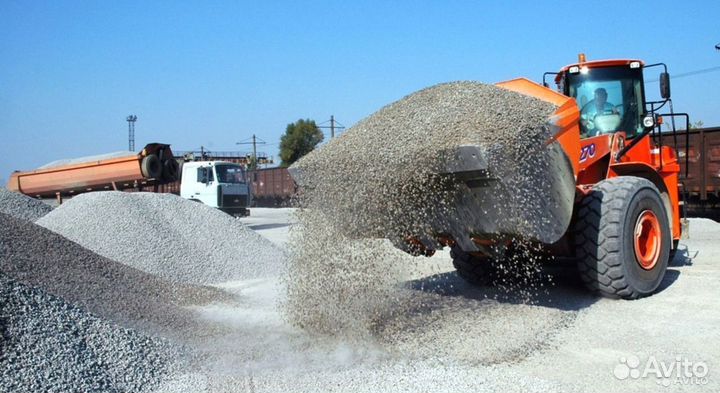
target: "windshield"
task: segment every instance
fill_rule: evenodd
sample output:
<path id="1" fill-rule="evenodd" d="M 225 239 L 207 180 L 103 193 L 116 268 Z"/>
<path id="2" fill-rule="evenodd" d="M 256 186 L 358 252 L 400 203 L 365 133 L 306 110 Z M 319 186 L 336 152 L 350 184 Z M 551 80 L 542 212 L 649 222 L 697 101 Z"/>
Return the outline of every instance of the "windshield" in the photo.
<path id="1" fill-rule="evenodd" d="M 644 108 L 643 104 L 642 75 L 640 69 L 631 69 L 627 67 L 614 67 L 612 68 L 599 68 L 567 75 L 566 94 L 576 99 L 577 104 L 581 111 L 581 137 L 588 137 L 620 131 L 625 131 L 629 139 L 642 131 L 642 114 L 640 108 Z"/>
<path id="2" fill-rule="evenodd" d="M 218 182 L 223 183 L 245 183 L 245 175 L 244 171 L 242 167 L 238 165 L 224 164 L 215 166 Z"/>

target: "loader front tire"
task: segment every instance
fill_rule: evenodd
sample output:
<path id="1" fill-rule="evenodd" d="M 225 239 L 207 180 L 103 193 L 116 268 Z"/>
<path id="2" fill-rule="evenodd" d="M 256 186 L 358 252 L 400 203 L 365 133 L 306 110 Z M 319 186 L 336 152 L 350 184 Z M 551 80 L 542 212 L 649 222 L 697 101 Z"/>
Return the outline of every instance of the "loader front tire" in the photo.
<path id="1" fill-rule="evenodd" d="M 591 290 L 604 296 L 613 298 L 634 299 L 649 295 L 657 289 L 664 277 L 669 260 L 672 241 L 667 213 L 659 193 L 655 185 L 646 179 L 632 176 L 624 176 L 601 181 L 594 186 L 589 194 L 585 195 L 577 205 L 573 233 L 578 268 L 583 281 Z"/>
<path id="2" fill-rule="evenodd" d="M 453 246 L 450 251 L 454 266 L 459 276 L 470 284 L 481 286 L 492 284 L 493 279 L 493 261 L 488 258 L 475 256 L 464 251 L 457 246 Z"/>

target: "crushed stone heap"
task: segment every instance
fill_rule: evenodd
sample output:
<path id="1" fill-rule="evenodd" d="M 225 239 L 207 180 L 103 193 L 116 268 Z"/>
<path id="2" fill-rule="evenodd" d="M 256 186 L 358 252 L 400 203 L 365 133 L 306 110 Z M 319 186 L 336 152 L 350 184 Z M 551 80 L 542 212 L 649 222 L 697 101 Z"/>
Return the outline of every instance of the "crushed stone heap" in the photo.
<path id="1" fill-rule="evenodd" d="M 103 256 L 158 276 L 170 281 L 195 284 L 209 284 L 237 279 L 264 277 L 276 273 L 285 256 L 281 250 L 231 216 L 216 209 L 170 194 L 142 193 L 128 193 L 112 191 L 82 194 L 71 199 L 40 220 L 38 224 L 58 233 Z"/>

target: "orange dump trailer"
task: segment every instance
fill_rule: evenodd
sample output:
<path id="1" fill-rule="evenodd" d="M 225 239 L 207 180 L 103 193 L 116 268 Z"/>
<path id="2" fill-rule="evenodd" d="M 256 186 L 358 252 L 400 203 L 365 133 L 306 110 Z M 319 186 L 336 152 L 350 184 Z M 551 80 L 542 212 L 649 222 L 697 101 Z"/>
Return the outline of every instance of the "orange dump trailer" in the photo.
<path id="1" fill-rule="evenodd" d="M 179 166 L 168 144 L 152 143 L 147 145 L 137 154 L 130 152 L 126 155 L 114 155 L 110 157 L 99 156 L 94 159 L 89 157 L 87 161 L 77 162 L 71 160 L 66 163 L 51 165 L 32 171 L 16 171 L 12 173 L 7 185 L 7 189 L 38 198 L 59 197 L 91 191 L 112 190 L 118 190 L 159 185 L 175 181 L 179 178 Z"/>

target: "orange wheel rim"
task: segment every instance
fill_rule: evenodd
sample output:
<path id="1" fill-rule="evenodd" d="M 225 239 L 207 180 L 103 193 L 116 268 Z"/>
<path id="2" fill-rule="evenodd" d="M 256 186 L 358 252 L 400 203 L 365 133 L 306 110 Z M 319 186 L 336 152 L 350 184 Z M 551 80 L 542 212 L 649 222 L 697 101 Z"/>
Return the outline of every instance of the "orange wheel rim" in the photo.
<path id="1" fill-rule="evenodd" d="M 634 248 L 637 262 L 644 270 L 651 270 L 657 263 L 659 258 L 661 247 L 661 231 L 659 221 L 655 213 L 649 210 L 645 210 L 639 216 L 635 225 L 634 238 Z"/>

